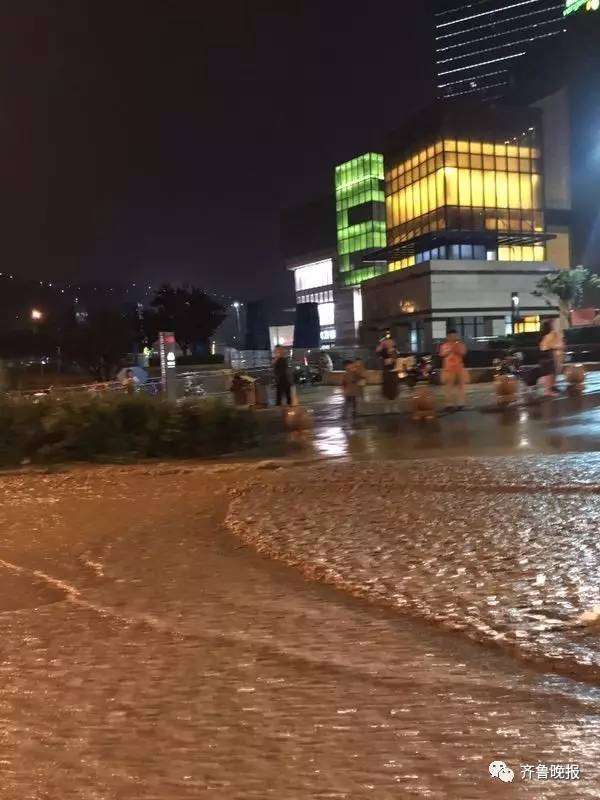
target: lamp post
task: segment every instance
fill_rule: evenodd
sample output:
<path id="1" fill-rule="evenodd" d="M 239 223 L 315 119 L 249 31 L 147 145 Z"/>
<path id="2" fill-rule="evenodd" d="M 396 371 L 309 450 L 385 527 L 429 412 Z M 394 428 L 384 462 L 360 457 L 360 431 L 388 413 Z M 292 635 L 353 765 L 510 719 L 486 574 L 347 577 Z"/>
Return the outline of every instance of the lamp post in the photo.
<path id="1" fill-rule="evenodd" d="M 512 333 L 514 336 L 516 326 L 519 321 L 520 317 L 519 309 L 520 305 L 520 300 L 518 292 L 513 292 L 511 296 L 511 323 Z"/>
<path id="2" fill-rule="evenodd" d="M 43 319 L 44 315 L 42 311 L 34 307 L 31 311 L 30 315 L 31 319 L 34 323 L 41 322 Z"/>
<path id="3" fill-rule="evenodd" d="M 241 337 L 240 313 L 241 302 L 236 301 L 232 304 L 236 312 L 238 341 Z"/>

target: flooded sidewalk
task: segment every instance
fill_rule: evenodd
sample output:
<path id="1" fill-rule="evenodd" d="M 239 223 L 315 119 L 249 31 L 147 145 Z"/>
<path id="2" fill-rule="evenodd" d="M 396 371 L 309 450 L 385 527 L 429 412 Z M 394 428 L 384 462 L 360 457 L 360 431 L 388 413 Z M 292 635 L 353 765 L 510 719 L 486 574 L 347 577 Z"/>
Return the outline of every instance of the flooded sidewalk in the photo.
<path id="1" fill-rule="evenodd" d="M 183 800 L 189 798 L 256 800 L 443 798 L 597 798 L 600 746 L 600 691 L 594 686 L 536 670 L 504 653 L 475 644 L 459 633 L 447 633 L 407 614 L 363 602 L 261 556 L 224 529 L 231 495 L 240 499 L 246 480 L 257 478 L 264 491 L 276 480 L 301 481 L 303 466 L 274 470 L 239 465 L 76 468 L 65 473 L 6 475 L 0 478 L 0 573 L 13 576 L 0 592 L 2 643 L 0 790 L 3 800 Z M 579 780 L 521 779 L 521 765 L 576 764 L 581 768 Z M 272 529 L 273 537 L 296 532 L 300 506 L 287 494 L 286 530 Z M 490 777 L 488 764 L 503 759 L 516 773 L 510 786 Z M 320 486 L 331 498 L 340 486 Z"/>

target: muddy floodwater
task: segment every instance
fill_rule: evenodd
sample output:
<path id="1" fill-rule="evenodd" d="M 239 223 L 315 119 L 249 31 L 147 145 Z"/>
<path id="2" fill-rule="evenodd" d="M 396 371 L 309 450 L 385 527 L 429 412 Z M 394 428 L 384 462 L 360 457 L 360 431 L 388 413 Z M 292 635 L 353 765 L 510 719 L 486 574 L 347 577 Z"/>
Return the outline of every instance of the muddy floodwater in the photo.
<path id="1" fill-rule="evenodd" d="M 596 461 L 582 456 L 467 461 L 450 470 L 441 461 L 402 466 L 337 464 L 267 468 L 278 465 L 110 467 L 0 477 L 0 797 L 4 800 L 174 800 L 194 798 L 233 800 L 348 800 L 406 798 L 600 798 L 600 686 L 596 671 L 600 629 L 570 626 L 583 611 L 599 606 Z M 515 773 L 512 784 L 490 777 L 488 765 L 501 759 Z"/>

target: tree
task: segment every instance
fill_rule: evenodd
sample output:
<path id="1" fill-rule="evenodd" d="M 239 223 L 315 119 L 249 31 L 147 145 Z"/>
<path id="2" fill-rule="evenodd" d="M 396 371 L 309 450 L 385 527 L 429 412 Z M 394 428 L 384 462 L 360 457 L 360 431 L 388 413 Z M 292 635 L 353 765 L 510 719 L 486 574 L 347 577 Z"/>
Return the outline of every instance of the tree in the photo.
<path id="1" fill-rule="evenodd" d="M 545 299 L 548 305 L 552 305 L 558 301 L 561 323 L 562 327 L 567 328 L 570 324 L 570 313 L 573 307 L 581 303 L 583 299 L 585 289 L 600 287 L 600 278 L 582 266 L 571 269 L 564 269 L 544 276 L 538 283 L 534 294 Z"/>
<path id="2" fill-rule="evenodd" d="M 207 348 L 209 338 L 227 316 L 224 307 L 200 289 L 192 287 L 174 287 L 165 283 L 157 292 L 151 303 L 153 311 L 146 315 L 144 325 L 148 339 L 154 343 L 160 331 L 172 331 L 184 354 L 192 354 L 200 348 Z"/>
<path id="3" fill-rule="evenodd" d="M 98 381 L 110 380 L 114 377 L 124 358 L 130 351 L 135 338 L 135 332 L 132 327 L 130 319 L 125 315 L 113 310 L 97 310 L 89 313 L 88 318 L 80 322 L 72 311 L 68 312 L 60 327 L 59 340 L 62 359 L 71 361 L 88 372 Z"/>

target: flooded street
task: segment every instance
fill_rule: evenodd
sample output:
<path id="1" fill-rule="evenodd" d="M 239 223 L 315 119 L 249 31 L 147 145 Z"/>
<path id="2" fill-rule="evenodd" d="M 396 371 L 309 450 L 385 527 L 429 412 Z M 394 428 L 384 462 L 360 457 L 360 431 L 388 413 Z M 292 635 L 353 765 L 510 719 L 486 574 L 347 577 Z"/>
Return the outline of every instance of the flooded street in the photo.
<path id="1" fill-rule="evenodd" d="M 370 574 L 375 584 L 381 579 L 386 543 L 361 525 L 370 507 L 378 520 L 396 520 L 395 532 L 415 530 L 401 541 L 407 555 L 396 554 L 397 539 L 388 538 L 392 562 L 383 570 L 398 583 L 419 559 L 417 525 L 426 508 L 434 508 L 436 525 L 421 534 L 432 542 L 423 573 L 430 576 L 430 593 L 423 592 L 422 605 L 446 604 L 462 583 L 453 581 L 451 533 L 458 549 L 467 539 L 456 535 L 469 518 L 481 532 L 490 497 L 478 497 L 476 517 L 469 490 L 474 480 L 463 470 L 464 512 L 452 518 L 428 498 L 388 513 L 378 478 L 362 465 L 275 468 L 213 466 L 115 467 L 5 476 L 0 480 L 1 668 L 0 796 L 5 800 L 174 800 L 203 797 L 227 800 L 409 798 L 594 798 L 600 796 L 600 686 L 593 680 L 577 680 L 554 674 L 499 647 L 470 641 L 464 630 L 449 631 L 431 623 L 415 608 L 395 608 L 351 596 L 350 578 Z M 533 599 L 554 597 L 554 576 L 580 568 L 588 583 L 590 603 L 596 604 L 597 574 L 593 536 L 583 523 L 596 517 L 592 466 L 561 466 L 559 458 L 544 477 L 569 475 L 569 505 L 552 505 L 552 491 L 539 499 L 537 519 L 555 539 L 580 505 L 569 546 L 550 549 L 547 587 Z M 578 764 L 580 780 L 521 779 L 521 765 Z M 284 561 L 284 548 L 300 570 L 263 557 L 224 527 L 227 515 L 232 526 L 243 517 L 246 542 L 266 536 L 276 558 Z M 498 539 L 490 534 L 479 559 L 484 581 L 497 580 Z M 487 462 L 474 470 L 482 487 L 507 478 L 510 464 Z M 489 777 L 488 764 L 500 758 L 515 770 L 515 782 L 507 785 Z M 485 609 L 475 593 L 467 621 L 489 625 L 502 616 Z M 332 563 L 347 578 L 346 592 L 321 583 Z M 423 461 L 406 492 L 416 493 L 433 469 Z M 520 488 L 541 479 L 540 464 L 514 477 Z M 522 595 L 504 595 L 507 581 L 500 582 L 497 599 L 519 611 Z M 352 503 L 357 544 L 349 540 L 344 504 Z M 517 519 L 528 513 L 525 501 L 517 500 Z M 564 611 L 575 611 L 572 591 L 565 599 Z M 316 581 L 306 581 L 300 573 L 310 565 Z M 436 571 L 441 570 L 439 599 L 434 593 Z M 469 560 L 460 581 L 471 581 Z M 360 495 L 360 476 L 371 494 Z M 509 491 L 497 503 L 514 502 Z M 561 572 L 557 551 L 567 560 Z M 358 553 L 368 533 L 369 547 Z M 596 653 L 587 638 L 588 656 Z"/>

